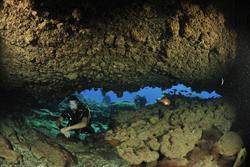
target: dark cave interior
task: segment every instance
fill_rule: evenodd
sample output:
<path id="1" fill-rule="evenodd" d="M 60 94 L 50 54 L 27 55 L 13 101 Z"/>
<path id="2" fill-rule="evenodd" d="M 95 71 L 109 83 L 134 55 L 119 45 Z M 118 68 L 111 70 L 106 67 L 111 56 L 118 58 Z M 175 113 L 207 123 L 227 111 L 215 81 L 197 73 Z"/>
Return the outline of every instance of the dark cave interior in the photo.
<path id="1" fill-rule="evenodd" d="M 46 0 L 27 0 L 27 2 L 32 4 L 33 11 L 36 11 L 40 19 L 50 19 L 65 23 L 65 32 L 69 32 L 70 35 L 74 34 L 70 26 L 67 29 L 67 25 L 82 26 L 95 30 L 94 33 L 106 34 L 101 25 L 99 24 L 111 26 L 106 29 L 112 29 L 113 33 L 118 29 L 112 24 L 119 24 L 116 19 L 127 16 L 129 12 L 135 12 L 134 14 L 138 17 L 145 4 L 149 4 L 155 8 L 157 12 L 157 16 L 165 16 L 173 17 L 177 10 L 181 8 L 181 2 L 173 0 L 165 4 L 163 0 L 152 1 L 154 0 L 124 0 L 120 1 L 116 0 L 105 1 L 91 0 L 77 0 L 73 1 L 65 0 L 56 0 L 52 1 Z M 249 111 L 250 91 L 249 87 L 250 83 L 250 71 L 249 67 L 250 59 L 249 37 L 250 19 L 250 11 L 248 8 L 247 1 L 225 0 L 218 1 L 214 0 L 204 2 L 200 0 L 190 0 L 189 3 L 196 4 L 202 9 L 206 9 L 211 4 L 215 4 L 214 7 L 224 14 L 226 27 L 228 27 L 236 32 L 236 58 L 232 67 L 232 68 L 225 72 L 226 80 L 224 88 L 218 87 L 218 91 L 236 107 L 238 123 L 241 130 L 243 128 L 243 137 L 245 145 L 249 151 L 250 145 L 249 141 L 250 137 L 250 115 Z M 21 83 L 22 83 L 20 87 L 8 87 L 8 84 L 1 85 L 1 82 L 5 82 L 5 80 L 0 81 L 0 102 L 1 100 L 0 107 L 1 119 L 2 119 L 16 112 L 21 108 L 28 113 L 30 108 L 35 108 L 40 107 L 34 94 L 27 91 L 21 86 L 26 84 L 26 81 L 22 82 L 20 78 Z M 3 46 L 1 41 L 6 39 L 0 35 L 0 62 L 2 61 L 2 50 Z M 2 69 L 1 62 L 0 64 L 0 77 L 5 76 L 5 69 Z M 59 99 L 55 99 L 50 103 L 56 103 L 64 98 L 64 96 L 60 97 L 56 96 Z M 0 9 L 4 8 L 4 1 L 0 1 Z M 100 80 L 97 85 L 101 87 L 103 84 Z M 66 86 L 60 89 L 62 91 L 67 89 L 67 83 Z M 169 34 L 165 34 L 163 38 L 168 38 Z M 175 78 L 173 79 L 182 81 L 182 78 Z M 199 83 L 194 83 L 199 89 Z M 76 83 L 76 90 L 80 90 Z M 91 85 L 88 82 L 87 84 L 91 89 Z M 250 163 L 246 160 L 246 166 Z M 7 29 L 0 29 L 0 32 Z M 95 39 L 95 34 L 91 36 Z M 107 47 L 108 49 L 112 49 L 112 47 Z M 97 87 L 96 81 L 94 87 Z M 73 92 L 69 91 L 68 95 Z M 152 85 L 156 87 L 160 85 Z M 116 83 L 110 83 L 111 85 Z"/>

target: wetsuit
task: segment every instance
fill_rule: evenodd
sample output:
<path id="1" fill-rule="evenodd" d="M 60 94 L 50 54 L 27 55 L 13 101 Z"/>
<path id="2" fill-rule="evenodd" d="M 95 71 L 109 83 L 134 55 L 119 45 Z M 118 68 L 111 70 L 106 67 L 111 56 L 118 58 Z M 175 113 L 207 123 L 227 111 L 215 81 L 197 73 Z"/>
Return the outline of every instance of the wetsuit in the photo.
<path id="1" fill-rule="evenodd" d="M 74 112 L 70 109 L 64 111 L 61 115 L 63 118 L 68 120 L 68 125 L 66 126 L 70 126 L 78 123 L 82 121 L 82 118 L 86 117 L 88 119 L 87 126 L 81 129 L 77 129 L 76 131 L 77 133 L 84 132 L 93 133 L 94 131 L 92 127 L 90 126 L 91 124 L 91 116 L 90 112 L 88 108 L 84 106 L 80 106 L 75 110 L 78 110 Z M 60 128 L 62 128 L 61 126 Z"/>

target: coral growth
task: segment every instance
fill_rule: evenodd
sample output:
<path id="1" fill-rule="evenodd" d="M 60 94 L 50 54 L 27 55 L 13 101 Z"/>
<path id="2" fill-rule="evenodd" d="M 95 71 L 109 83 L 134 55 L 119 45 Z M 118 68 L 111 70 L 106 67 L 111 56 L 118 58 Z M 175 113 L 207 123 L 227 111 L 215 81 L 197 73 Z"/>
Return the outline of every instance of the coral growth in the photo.
<path id="1" fill-rule="evenodd" d="M 119 126 L 115 129 L 111 130 L 106 133 L 106 140 L 110 141 L 114 140 L 119 141 L 119 145 L 115 146 L 119 155 L 131 164 L 152 163 L 155 161 L 159 161 L 158 165 L 163 167 L 165 163 L 178 166 L 211 166 L 216 167 L 221 160 L 221 156 L 217 156 L 221 153 L 225 154 L 225 150 L 230 150 L 230 153 L 226 153 L 227 156 L 237 153 L 244 144 L 240 142 L 240 138 L 234 131 L 234 140 L 229 144 L 219 144 L 222 143 L 228 143 L 226 139 L 227 133 L 232 134 L 229 131 L 235 118 L 234 109 L 223 100 L 214 100 L 206 101 L 176 97 L 171 100 L 176 107 L 177 108 L 170 108 L 157 104 L 152 105 L 134 112 L 128 111 L 117 112 L 117 114 L 114 119 L 116 119 Z M 158 114 L 160 109 L 165 115 L 160 119 Z M 232 159 L 225 158 L 226 163 L 232 162 Z M 187 163 L 183 165 L 178 164 L 179 162 L 183 162 L 187 160 Z M 166 160 L 161 160 L 160 157 L 165 157 Z M 221 150 L 216 150 L 217 146 Z M 230 144 L 235 144 L 235 146 L 231 146 Z"/>
<path id="2" fill-rule="evenodd" d="M 240 151 L 243 146 L 243 142 L 241 138 L 237 133 L 230 131 L 228 132 L 226 132 L 215 145 L 216 148 L 221 155 L 228 156 L 232 156 L 236 154 Z"/>
<path id="3" fill-rule="evenodd" d="M 195 130 L 191 130 L 188 128 L 178 128 L 178 127 L 173 130 L 169 131 L 170 132 L 166 134 L 162 137 L 161 148 L 161 153 L 167 157 L 175 159 L 180 159 L 184 158 L 185 155 L 193 149 L 196 143 L 198 143 L 199 139 L 201 138 L 202 130 L 200 129 Z"/>

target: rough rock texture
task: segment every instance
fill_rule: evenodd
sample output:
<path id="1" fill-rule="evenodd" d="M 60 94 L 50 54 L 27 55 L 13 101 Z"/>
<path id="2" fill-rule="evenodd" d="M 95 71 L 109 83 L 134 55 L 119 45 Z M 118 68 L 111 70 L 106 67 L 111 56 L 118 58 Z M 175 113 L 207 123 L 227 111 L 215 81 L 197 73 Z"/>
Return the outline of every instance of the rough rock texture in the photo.
<path id="1" fill-rule="evenodd" d="M 31 150 L 35 157 L 39 159 L 42 158 L 46 158 L 53 166 L 58 167 L 66 167 L 70 166 L 75 163 L 74 157 L 69 152 L 58 145 L 54 144 L 50 144 L 45 141 L 37 141 L 33 146 L 32 144 Z"/>
<path id="2" fill-rule="evenodd" d="M 116 148 L 119 155 L 130 163 L 133 164 L 139 164 L 143 162 L 152 162 L 158 160 L 159 157 L 170 159 L 170 162 L 159 162 L 159 164 L 170 163 L 178 163 L 171 160 L 178 160 L 188 161 L 187 163 L 191 166 L 197 163 L 199 164 L 203 164 L 202 159 L 213 154 L 213 147 L 216 141 L 220 139 L 222 135 L 230 130 L 235 119 L 235 109 L 233 108 L 226 102 L 221 99 L 217 100 L 204 101 L 185 98 L 176 97 L 171 99 L 172 103 L 177 107 L 171 109 L 157 104 L 148 107 L 144 109 L 137 110 L 136 112 L 128 111 L 117 112 L 117 114 L 114 118 L 119 126 L 114 129 L 107 132 L 106 135 L 106 140 L 111 141 L 112 146 Z M 218 151 L 214 150 L 216 154 L 210 159 L 206 160 L 213 164 L 217 163 L 219 156 L 216 155 Z M 158 114 L 159 110 L 163 111 L 164 117 L 160 119 Z M 228 149 L 232 148 L 234 151 L 234 146 L 230 147 L 228 143 L 227 148 Z M 147 157 L 143 156 L 148 153 Z"/>
<path id="3" fill-rule="evenodd" d="M 16 153 L 18 152 L 13 151 L 12 147 L 10 143 L 5 137 L 0 134 L 0 157 L 4 158 L 7 161 L 11 163 L 16 163 L 20 157 L 20 154 Z"/>
<path id="4" fill-rule="evenodd" d="M 197 144 L 201 137 L 202 131 L 201 129 L 193 130 L 193 131 L 189 129 L 185 128 L 184 129 L 178 128 L 177 128 L 172 131 L 171 131 L 167 134 L 163 136 L 161 144 L 161 153 L 167 157 L 175 159 L 180 159 L 184 158 L 184 156 L 194 148 L 195 144 Z"/>
<path id="5" fill-rule="evenodd" d="M 202 160 L 201 160 L 192 167 L 202 167 L 200 166 L 205 167 L 219 167 L 216 162 L 212 156 L 207 156 L 207 157 Z"/>
<path id="6" fill-rule="evenodd" d="M 118 157 L 118 156 L 109 144 L 105 142 L 103 138 L 90 138 L 86 141 L 78 141 L 60 138 L 47 137 L 43 135 L 37 131 L 28 127 L 25 124 L 22 119 L 22 116 L 17 113 L 12 117 L 5 117 L 4 121 L 0 120 L 0 167 L 5 167 L 54 167 L 58 166 L 77 167 L 129 167 L 129 164 L 124 160 Z M 15 120 L 12 118 L 18 116 Z"/>
<path id="7" fill-rule="evenodd" d="M 150 150 L 145 144 L 144 142 L 139 140 L 135 138 L 136 139 L 131 139 L 125 142 L 118 146 L 117 147 L 117 151 L 120 156 L 132 164 L 140 164 L 143 162 L 152 162 L 157 161 L 159 157 L 159 153 L 155 151 Z"/>
<path id="8" fill-rule="evenodd" d="M 110 89 L 120 92 L 124 90 L 135 90 L 146 85 L 167 86 L 175 82 L 182 82 L 188 84 L 199 83 L 201 87 L 214 87 L 219 86 L 221 77 L 235 59 L 235 32 L 226 26 L 223 14 L 211 5 L 204 6 L 187 1 L 150 1 L 146 3 L 137 2 L 137 3 L 130 2 L 122 7 L 116 4 L 112 6 L 102 4 L 86 2 L 73 2 L 69 5 L 59 1 L 52 2 L 48 1 L 16 0 L 3 0 L 0 14 L 0 61 L 1 87 L 10 89 L 15 88 L 22 89 L 37 97 L 50 98 L 61 97 L 73 90 L 94 87 L 101 87 L 106 90 Z"/>
<path id="9" fill-rule="evenodd" d="M 236 154 L 241 150 L 243 146 L 243 142 L 241 138 L 237 133 L 233 132 L 229 132 L 225 133 L 215 145 L 215 146 L 218 150 L 218 151 L 221 155 L 228 156 L 232 156 Z"/>
<path id="10" fill-rule="evenodd" d="M 204 130 L 207 130 L 213 127 L 217 127 L 221 132 L 225 132 L 230 130 L 232 123 L 235 119 L 235 109 L 233 106 L 222 100 L 218 100 L 215 104 L 213 101 L 207 102 L 202 103 L 198 101 L 192 101 L 191 103 L 180 100 L 176 100 L 176 102 L 175 102 L 179 107 L 174 114 L 171 115 L 169 121 L 171 125 L 176 126 L 180 126 L 186 124 L 192 129 L 195 129 L 200 128 Z M 217 111 L 215 112 L 208 112 L 202 107 L 206 106 L 210 111 Z M 189 108 L 193 110 L 193 112 L 186 112 L 186 108 Z"/>

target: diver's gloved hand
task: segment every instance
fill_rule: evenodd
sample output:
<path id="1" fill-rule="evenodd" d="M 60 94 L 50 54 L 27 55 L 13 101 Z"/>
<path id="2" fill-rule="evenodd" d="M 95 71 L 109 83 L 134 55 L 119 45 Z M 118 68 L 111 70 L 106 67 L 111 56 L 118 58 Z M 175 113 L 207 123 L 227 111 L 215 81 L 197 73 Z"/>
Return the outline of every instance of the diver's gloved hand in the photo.
<path id="1" fill-rule="evenodd" d="M 70 132 L 68 130 L 67 132 L 63 133 L 66 138 L 69 138 L 70 136 Z"/>
<path id="2" fill-rule="evenodd" d="M 63 128 L 60 130 L 62 134 L 64 134 L 65 137 L 69 138 L 70 136 L 70 131 L 69 133 L 70 128 L 68 127 L 64 127 L 66 128 Z"/>

